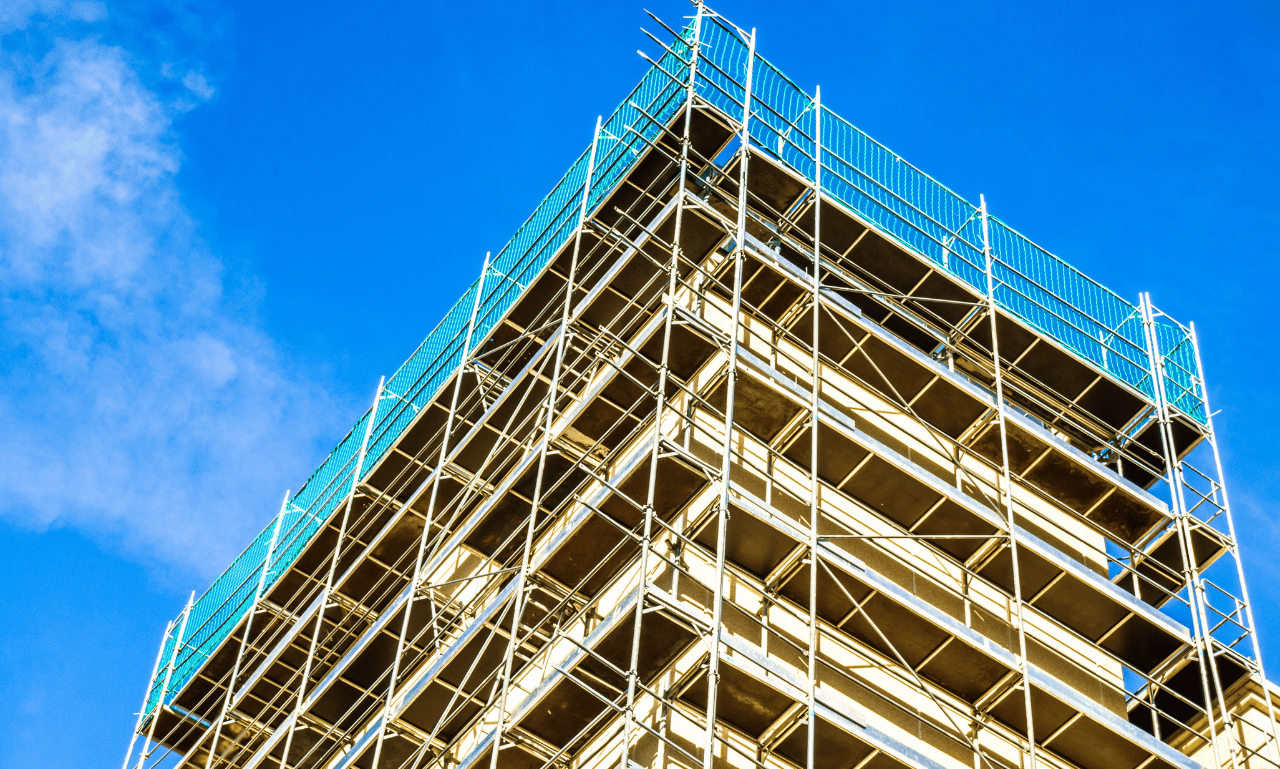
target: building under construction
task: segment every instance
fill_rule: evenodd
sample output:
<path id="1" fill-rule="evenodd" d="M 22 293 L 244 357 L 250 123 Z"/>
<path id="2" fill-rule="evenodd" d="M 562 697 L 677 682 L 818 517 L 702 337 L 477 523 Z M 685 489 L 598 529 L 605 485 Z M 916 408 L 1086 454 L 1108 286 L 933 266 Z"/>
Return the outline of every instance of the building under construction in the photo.
<path id="1" fill-rule="evenodd" d="M 756 36 L 701 5 L 678 31 L 655 19 L 657 53 L 640 83 L 594 131 L 589 147 L 408 361 L 380 387 L 368 412 L 241 556 L 166 628 L 124 767 L 537 769 L 541 767 L 1141 769 L 1280 766 L 1275 714 L 1258 649 L 1193 328 L 1107 290 L 872 140 L 758 54 Z"/>

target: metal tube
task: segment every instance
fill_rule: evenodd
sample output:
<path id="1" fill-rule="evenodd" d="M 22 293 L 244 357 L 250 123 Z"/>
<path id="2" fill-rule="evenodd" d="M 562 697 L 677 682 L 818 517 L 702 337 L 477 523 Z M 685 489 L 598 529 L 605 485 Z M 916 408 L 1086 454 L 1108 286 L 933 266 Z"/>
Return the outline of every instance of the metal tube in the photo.
<path id="1" fill-rule="evenodd" d="M 999 355 L 993 260 L 989 232 L 989 219 L 984 195 L 980 196 L 980 205 L 987 288 L 987 297 L 990 326 L 993 366 L 995 374 L 995 390 L 1001 449 L 1001 502 L 1005 509 L 1009 535 L 1019 647 L 1018 664 L 1021 672 L 1029 756 L 1029 768 L 1036 769 L 1037 753 L 1032 708 L 1026 640 L 1026 633 L 1015 519 L 1012 495 L 1012 487 L 1002 369 Z"/>
<path id="2" fill-rule="evenodd" d="M 627 672 L 627 687 L 621 763 L 622 769 L 629 769 L 632 734 L 635 727 L 635 705 L 640 659 L 641 632 L 648 586 L 649 555 L 652 547 L 654 506 L 664 411 L 667 406 L 666 392 L 670 368 L 671 335 L 679 276 L 680 243 L 685 205 L 685 190 L 688 178 L 690 145 L 700 46 L 701 23 L 704 6 L 700 0 L 696 5 L 684 113 L 685 117 L 681 148 L 674 226 L 663 329 L 663 342 L 655 407 L 654 430 L 644 513 L 644 534 L 640 545 L 639 592 L 634 613 L 630 666 Z"/>
<path id="3" fill-rule="evenodd" d="M 427 541 L 430 537 L 438 495 L 439 484 L 448 455 L 453 421 L 456 415 L 462 382 L 466 369 L 477 315 L 482 302 L 486 279 L 490 266 L 490 252 L 486 252 L 464 340 L 437 462 L 436 472 L 410 585 L 410 594 L 406 603 L 387 689 L 383 715 L 372 764 L 376 769 L 379 765 L 386 727 L 386 721 L 391 709 L 399 673 L 400 661 L 403 654 L 412 608 L 419 585 Z"/>
<path id="4" fill-rule="evenodd" d="M 807 708 L 806 769 L 814 769 L 816 738 L 817 632 L 817 598 L 819 523 L 820 512 L 818 503 L 819 483 L 818 469 L 819 435 L 820 360 L 819 335 L 821 304 L 821 250 L 820 219 L 822 195 L 822 146 L 821 123 L 822 111 L 819 85 L 814 95 L 815 121 L 814 235 L 814 256 L 811 291 L 812 313 L 812 371 L 810 407 L 810 526 L 809 533 L 810 557 L 809 580 L 809 645 L 807 657 Z"/>
<path id="5" fill-rule="evenodd" d="M 704 769 L 714 769 L 713 750 L 716 737 L 715 728 L 722 626 L 727 524 L 729 515 L 728 500 L 732 454 L 732 442 L 737 361 L 739 349 L 738 334 L 742 301 L 742 277 L 745 248 L 745 228 L 748 199 L 748 165 L 750 140 L 749 129 L 751 111 L 753 66 L 755 57 L 756 32 L 753 28 L 749 41 L 744 104 L 739 153 L 739 193 L 737 225 L 734 247 L 734 288 L 730 315 L 731 333 L 726 387 L 725 430 L 717 524 L 716 581 L 712 596 L 713 614 L 708 672 L 707 717 L 703 759 Z"/>
<path id="6" fill-rule="evenodd" d="M 258 584 L 248 614 L 244 631 L 239 648 L 227 686 L 227 692 L 213 734 L 205 764 L 205 769 L 211 767 L 217 744 L 227 712 L 231 706 L 235 693 L 237 680 L 258 604 L 262 596 L 275 547 L 277 543 L 283 518 L 291 493 L 287 490 L 276 518 L 268 549 L 262 566 Z M 192 755 L 203 741 L 202 738 L 187 754 Z"/>
<path id="7" fill-rule="evenodd" d="M 1161 443 L 1166 468 L 1165 481 L 1169 489 L 1183 564 L 1183 583 L 1187 590 L 1193 635 L 1200 666 L 1201 679 L 1208 729 L 1208 737 L 1216 766 L 1222 766 L 1218 750 L 1218 731 L 1215 720 L 1211 687 L 1221 693 L 1210 639 L 1207 632 L 1208 623 L 1203 611 L 1203 598 L 1187 519 L 1188 515 L 1182 490 L 1181 467 L 1173 447 L 1170 409 L 1164 394 L 1164 372 L 1153 308 L 1148 294 L 1142 293 L 1139 303 L 1155 397 L 1156 413 L 1161 432 Z M 1228 735 L 1228 751 L 1233 767 L 1238 764 L 1233 742 Z M 1224 725 L 1230 722 L 1224 699 L 1220 699 Z"/>
<path id="8" fill-rule="evenodd" d="M 192 607 L 194 603 L 195 591 L 192 591 L 187 604 L 184 610 L 170 659 L 168 663 L 162 688 L 154 710 L 154 714 L 136 765 L 136 769 L 142 769 L 153 739 L 157 724 L 164 706 L 164 702 L 182 643 Z"/>
<path id="9" fill-rule="evenodd" d="M 1264 667 L 1262 655 L 1257 635 L 1242 562 L 1239 551 L 1239 544 L 1227 494 L 1225 478 L 1213 423 L 1213 411 L 1211 410 L 1195 325 L 1191 322 L 1189 332 L 1197 368 L 1201 382 L 1201 394 L 1208 430 L 1208 440 L 1212 449 L 1219 486 L 1222 496 L 1222 507 L 1225 512 L 1232 544 L 1231 549 L 1235 563 L 1241 594 L 1240 600 L 1247 623 L 1257 668 L 1258 682 L 1263 691 L 1262 697 L 1266 701 L 1271 728 L 1270 739 L 1275 760 L 1280 761 L 1280 745 L 1276 745 L 1280 732 L 1274 705 Z"/>
<path id="10" fill-rule="evenodd" d="M 144 717 L 147 711 L 147 705 L 150 698 L 152 686 L 159 671 L 164 649 L 174 624 L 172 620 L 167 624 L 163 634 L 151 675 L 149 679 L 130 743 L 122 768 L 127 769 L 137 737 Z"/>
<path id="11" fill-rule="evenodd" d="M 342 544 L 355 494 L 360 482 L 368 444 L 376 419 L 386 377 L 381 377 L 369 415 L 352 479 L 329 568 L 325 586 L 316 616 L 315 625 L 299 685 L 298 694 L 294 709 L 299 712 L 304 702 L 310 672 L 332 589 L 338 561 L 342 550 Z M 299 718 L 295 717 L 290 723 L 281 760 L 281 769 L 287 769 L 292 742 Z"/>
<path id="12" fill-rule="evenodd" d="M 532 503 L 527 523 L 511 627 L 511 635 L 504 658 L 501 691 L 490 763 L 490 769 L 497 769 L 498 757 L 501 746 L 515 650 L 519 636 L 527 589 L 533 536 L 542 495 L 547 453 L 553 427 L 557 394 L 569 329 L 569 323 L 583 228 L 586 218 L 602 119 L 598 117 L 589 156 L 570 267 L 565 293 L 552 378 L 548 390 L 545 422 Z"/>

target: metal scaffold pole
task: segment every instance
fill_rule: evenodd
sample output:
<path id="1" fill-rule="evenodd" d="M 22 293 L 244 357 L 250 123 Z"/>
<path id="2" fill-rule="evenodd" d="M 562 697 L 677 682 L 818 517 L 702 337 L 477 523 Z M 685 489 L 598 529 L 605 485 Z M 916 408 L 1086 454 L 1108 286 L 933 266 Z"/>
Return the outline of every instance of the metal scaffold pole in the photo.
<path id="1" fill-rule="evenodd" d="M 1218 677 L 1211 631 L 1204 609 L 1204 595 L 1190 529 L 1190 516 L 1183 493 L 1182 465 L 1175 449 L 1172 431 L 1172 417 L 1164 389 L 1166 375 L 1156 325 L 1155 313 L 1148 294 L 1140 295 L 1139 303 L 1150 366 L 1150 372 L 1165 470 L 1164 479 L 1169 490 L 1170 502 L 1174 514 L 1182 565 L 1182 581 L 1188 596 L 1194 644 L 1197 652 L 1208 732 L 1207 738 L 1212 750 L 1215 766 L 1222 766 L 1218 745 L 1218 729 L 1214 715 L 1213 694 L 1218 694 L 1224 732 L 1231 728 L 1231 719 Z M 1231 767 L 1239 769 L 1239 760 L 1234 742 L 1230 734 L 1224 734 Z"/>
<path id="2" fill-rule="evenodd" d="M 128 769 L 129 764 L 144 717 L 147 711 L 147 707 L 152 689 L 152 685 L 160 668 L 161 661 L 164 655 L 164 648 L 173 629 L 174 622 L 171 620 L 167 625 L 165 631 L 162 635 L 161 641 L 151 675 L 148 679 L 148 683 L 126 755 L 121 769 Z"/>
<path id="3" fill-rule="evenodd" d="M 813 188 L 814 232 L 813 264 L 811 289 L 812 319 L 811 395 L 809 404 L 810 440 L 809 576 L 808 637 L 806 690 L 807 700 L 806 769 L 814 769 L 816 742 L 816 708 L 817 660 L 819 636 L 817 615 L 818 545 L 820 515 L 819 494 L 819 407 L 821 376 L 819 333 L 822 306 L 821 283 L 822 129 L 821 86 L 815 88 L 813 106 L 815 113 L 815 168 Z"/>
<path id="4" fill-rule="evenodd" d="M 568 277 L 566 281 L 552 376 L 549 384 L 542 433 L 543 438 L 536 473 L 534 490 L 527 522 L 513 607 L 510 634 L 502 667 L 501 686 L 491 748 L 490 769 L 497 769 L 499 756 L 508 715 L 507 710 L 515 653 L 520 637 L 520 627 L 530 588 L 530 565 L 535 530 L 542 498 L 547 455 L 552 436 L 564 357 L 570 334 L 570 324 L 582 235 L 590 200 L 595 163 L 601 132 L 602 117 L 598 117 L 588 158 Z"/>
<path id="5" fill-rule="evenodd" d="M 1269 734 L 1264 735 L 1265 743 L 1271 747 L 1271 763 L 1280 766 L 1280 726 L 1277 721 L 1276 710 L 1269 688 L 1270 684 L 1266 674 L 1239 548 L 1234 518 L 1227 494 L 1226 482 L 1213 420 L 1214 413 L 1211 408 L 1207 387 L 1204 383 L 1205 376 L 1195 324 L 1189 323 L 1189 334 L 1197 370 L 1200 374 L 1200 387 L 1207 430 L 1207 439 L 1212 451 L 1217 482 L 1217 489 L 1221 496 L 1219 504 L 1226 517 L 1231 542 L 1229 550 L 1233 560 L 1240 591 L 1240 600 L 1253 654 L 1252 660 L 1256 668 L 1257 682 L 1262 689 L 1262 698 L 1266 705 L 1271 730 Z"/>
<path id="6" fill-rule="evenodd" d="M 689 157 L 699 57 L 703 4 L 697 1 L 693 25 L 692 40 L 688 42 L 690 54 L 687 82 L 685 86 L 684 124 L 681 140 L 674 226 L 667 281 L 662 338 L 662 350 L 658 373 L 652 447 L 650 453 L 639 570 L 639 592 L 635 607 L 626 693 L 625 715 L 620 765 L 621 769 L 629 769 L 634 728 L 643 622 L 649 589 L 650 552 L 653 547 L 656 488 L 663 435 L 664 416 L 668 406 L 666 395 L 671 362 L 670 355 L 672 331 L 680 281 L 681 237 L 685 211 L 685 199 L 689 173 Z"/>
<path id="7" fill-rule="evenodd" d="M 1002 367 L 999 350 L 997 312 L 995 293 L 994 258 L 991 244 L 989 220 L 985 196 L 980 196 L 980 207 L 983 238 L 983 251 L 987 288 L 987 310 L 989 318 L 997 416 L 1000 438 L 1001 465 L 1000 470 L 1000 504 L 1004 508 L 1013 573 L 1015 618 L 1019 645 L 1018 662 L 1024 705 L 1027 745 L 1030 769 L 1035 769 L 1037 762 L 1037 747 L 1033 720 L 1030 675 L 1030 665 L 1027 654 L 1026 628 L 1016 522 L 1012 489 L 1006 408 Z"/>
<path id="8" fill-rule="evenodd" d="M 737 225 L 733 247 L 734 282 L 729 321 L 731 325 L 726 384 L 725 419 L 717 524 L 715 580 L 712 596 L 713 610 L 707 680 L 708 684 L 703 762 L 704 769 L 713 769 L 716 734 L 717 694 L 720 677 L 720 653 L 723 617 L 724 585 L 726 566 L 726 537 L 729 514 L 729 494 L 733 452 L 733 430 L 736 381 L 738 374 L 739 340 L 739 325 L 742 321 L 742 278 L 746 232 L 746 216 L 748 201 L 748 162 L 750 155 L 750 140 L 749 127 L 751 118 L 752 84 L 756 45 L 756 33 L 753 28 L 749 40 L 739 142 L 738 193 Z"/>
<path id="9" fill-rule="evenodd" d="M 191 611 L 195 598 L 195 593 L 193 590 L 180 618 L 178 633 L 175 639 L 173 650 L 166 668 L 165 677 L 155 706 L 153 710 L 153 716 L 136 765 L 136 769 L 142 769 L 150 750 L 150 746 L 154 736 L 156 727 L 163 709 L 179 652 L 181 649 Z"/>
<path id="10" fill-rule="evenodd" d="M 227 693 L 213 731 L 205 764 L 205 769 L 212 767 L 222 729 L 236 694 L 236 686 L 255 617 L 265 589 L 272 560 L 279 537 L 281 525 L 290 497 L 290 491 L 286 490 L 273 527 L 273 531 L 262 566 L 252 602 L 248 611 L 244 629 L 235 661 L 227 685 Z M 192 756 L 203 742 L 203 736 L 188 752 L 188 756 Z"/>
<path id="11" fill-rule="evenodd" d="M 463 341 L 441 443 L 422 533 L 418 543 L 417 554 L 409 585 L 409 596 L 406 602 L 385 696 L 373 760 L 375 769 L 379 766 L 384 743 L 399 678 L 401 661 L 405 651 L 412 610 L 417 592 L 423 580 L 422 568 L 434 521 L 439 489 L 450 448 L 453 427 L 464 377 L 468 369 L 476 321 L 483 299 L 486 281 L 490 268 L 490 252 L 486 252 L 481 272 L 476 284 L 476 291 Z"/>
<path id="12" fill-rule="evenodd" d="M 282 756 L 282 765 L 287 767 L 294 737 L 307 691 L 315 654 L 324 625 L 324 619 L 333 589 L 339 561 L 354 499 L 362 479 L 363 468 L 370 439 L 376 422 L 385 384 L 385 377 L 381 377 L 370 411 L 352 475 L 350 488 L 347 494 L 344 509 L 332 555 L 329 564 L 327 577 L 317 610 L 315 624 L 304 666 L 292 717 L 289 723 Z"/>

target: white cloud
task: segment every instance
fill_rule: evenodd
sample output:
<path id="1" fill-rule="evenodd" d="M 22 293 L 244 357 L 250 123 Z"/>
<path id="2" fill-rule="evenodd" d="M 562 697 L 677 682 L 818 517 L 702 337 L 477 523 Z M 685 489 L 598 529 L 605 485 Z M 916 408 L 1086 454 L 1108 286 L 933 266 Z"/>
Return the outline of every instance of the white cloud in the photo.
<path id="1" fill-rule="evenodd" d="M 204 75 L 196 72 L 189 72 L 182 80 L 183 85 L 189 89 L 194 94 L 202 100 L 209 100 L 214 94 L 215 90 L 208 82 Z"/>
<path id="2" fill-rule="evenodd" d="M 0 516 L 30 528 L 71 525 L 124 544 L 135 557 L 211 576 L 221 570 L 275 512 L 285 478 L 293 480 L 323 448 L 317 441 L 340 430 L 323 395 L 306 374 L 295 370 L 252 318 L 252 306 L 224 292 L 223 266 L 207 246 L 182 202 L 175 180 L 181 158 L 170 127 L 173 116 L 214 94 L 205 77 L 192 70 L 181 80 L 189 94 L 166 102 L 144 83 L 128 53 L 87 34 L 53 40 L 36 54 L 19 52 L 0 64 L 0 496 Z M 26 26 L 33 13 L 93 22 L 102 18 L 101 4 L 29 2 L 0 11 L 0 34 Z"/>
<path id="3" fill-rule="evenodd" d="M 90 0 L 74 0 L 70 2 L 63 0 L 6 0 L 0 7 L 0 34 L 11 29 L 23 29 L 35 17 L 60 17 L 69 21 L 96 22 L 105 19 L 107 15 L 106 3 Z"/>

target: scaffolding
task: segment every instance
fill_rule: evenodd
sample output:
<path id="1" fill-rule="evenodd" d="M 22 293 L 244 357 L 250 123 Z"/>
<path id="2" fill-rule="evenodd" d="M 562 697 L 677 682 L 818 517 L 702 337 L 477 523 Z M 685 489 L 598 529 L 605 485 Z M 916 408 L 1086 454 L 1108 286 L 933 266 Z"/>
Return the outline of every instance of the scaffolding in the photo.
<path id="1" fill-rule="evenodd" d="M 1280 766 L 1274 705 L 1258 648 L 1194 333 L 1151 305 L 1123 300 L 885 149 L 794 84 L 756 52 L 756 38 L 701 3 L 680 32 L 655 19 L 661 54 L 554 189 L 408 361 L 379 387 L 369 411 L 227 572 L 167 626 L 123 767 L 665 767 L 852 768 L 918 767 L 1135 769 Z"/>

